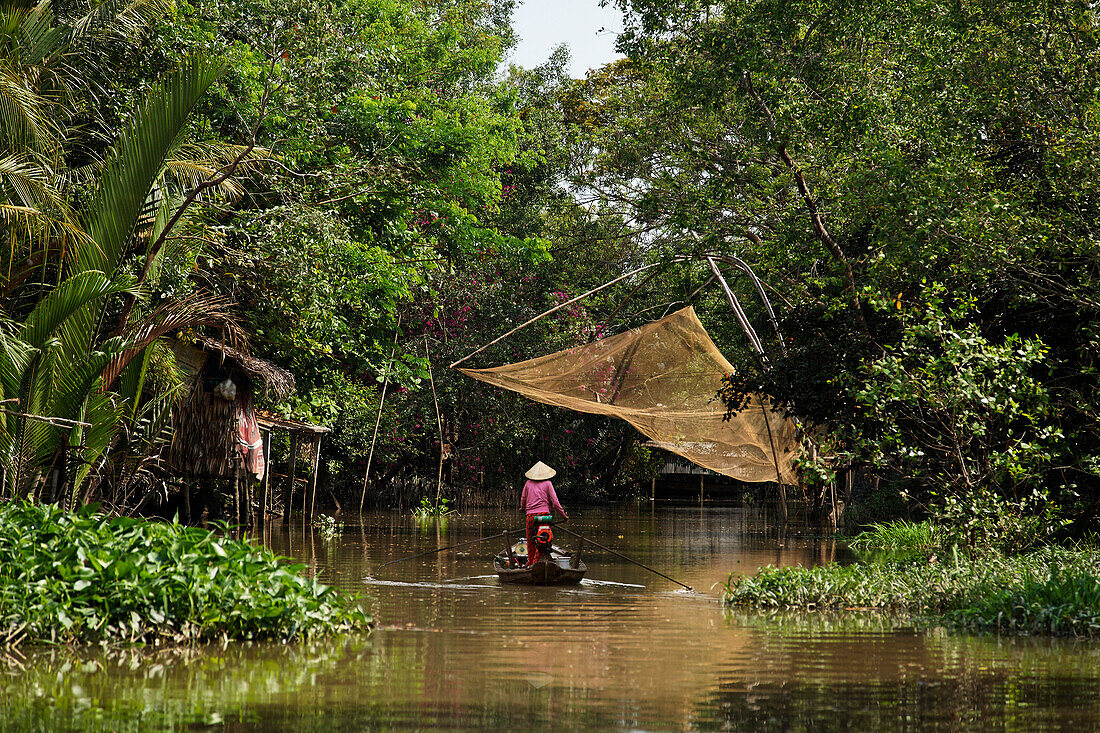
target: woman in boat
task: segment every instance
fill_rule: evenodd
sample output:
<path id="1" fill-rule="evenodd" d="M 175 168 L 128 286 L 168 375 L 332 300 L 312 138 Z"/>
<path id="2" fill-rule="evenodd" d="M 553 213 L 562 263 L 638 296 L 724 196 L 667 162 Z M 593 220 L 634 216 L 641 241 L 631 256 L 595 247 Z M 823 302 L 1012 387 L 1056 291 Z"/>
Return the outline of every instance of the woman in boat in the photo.
<path id="1" fill-rule="evenodd" d="M 555 470 L 539 460 L 525 475 L 528 480 L 524 485 L 521 496 L 521 507 L 526 515 L 526 534 L 528 558 L 528 566 L 532 565 L 539 559 L 535 536 L 538 529 L 537 517 L 551 514 L 551 508 L 564 520 L 568 520 L 568 516 L 559 501 L 550 479 L 557 474 Z"/>

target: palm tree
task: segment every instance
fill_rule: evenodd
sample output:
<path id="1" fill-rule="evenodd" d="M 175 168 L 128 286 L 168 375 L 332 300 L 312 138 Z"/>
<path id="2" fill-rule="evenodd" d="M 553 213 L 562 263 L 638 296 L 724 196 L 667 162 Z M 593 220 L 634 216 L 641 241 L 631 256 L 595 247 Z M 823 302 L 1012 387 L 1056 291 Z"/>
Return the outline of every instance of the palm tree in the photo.
<path id="1" fill-rule="evenodd" d="M 66 170 L 63 157 L 74 100 L 94 96 L 73 57 L 108 26 L 132 31 L 164 5 L 162 0 L 99 4 L 89 14 L 67 21 L 57 19 L 48 0 L 30 8 L 9 2 L 0 5 L 0 200 L 0 235 L 8 242 L 5 272 L 0 272 L 0 299 L 8 311 L 0 314 L 0 489 L 9 496 L 35 496 L 52 474 L 56 498 L 81 499 L 90 474 L 101 467 L 123 424 L 143 435 L 145 450 L 164 440 L 173 391 L 164 389 L 143 402 L 150 367 L 166 359 L 156 341 L 173 329 L 212 322 L 227 328 L 234 325 L 223 303 L 196 295 L 168 301 L 142 317 L 142 309 L 169 236 L 195 195 L 183 196 L 181 182 L 193 191 L 213 188 L 234 194 L 231 174 L 253 151 L 225 146 L 196 146 L 186 141 L 185 128 L 197 102 L 220 73 L 221 64 L 192 57 L 146 96 L 98 164 L 83 170 Z M 73 180 L 93 192 L 84 204 L 74 204 Z M 174 154 L 198 150 L 201 158 L 181 159 Z M 216 164 L 228 157 L 232 164 L 218 168 Z"/>
<path id="2" fill-rule="evenodd" d="M 162 178 L 166 160 L 196 103 L 221 70 L 219 65 L 192 59 L 153 92 L 115 142 L 99 177 L 96 195 L 78 218 L 80 235 L 62 266 L 63 279 L 42 297 L 20 324 L 10 320 L 0 326 L 0 375 L 5 399 L 19 399 L 20 414 L 8 414 L 0 431 L 0 458 L 10 468 L 7 487 L 26 492 L 32 470 L 55 465 L 72 452 L 79 460 L 71 477 L 62 472 L 76 492 L 110 441 L 125 410 L 116 393 L 107 392 L 104 377 L 109 364 L 116 375 L 167 329 L 210 317 L 202 308 L 164 309 L 157 316 L 163 327 L 142 326 L 105 339 L 105 321 L 115 297 L 125 293 L 141 299 L 144 294 L 121 263 L 134 237 L 142 235 L 138 223 L 149 208 L 158 206 L 157 183 Z M 44 422 L 26 418 L 27 414 L 52 418 Z M 156 216 L 152 225 L 153 232 L 165 217 Z"/>

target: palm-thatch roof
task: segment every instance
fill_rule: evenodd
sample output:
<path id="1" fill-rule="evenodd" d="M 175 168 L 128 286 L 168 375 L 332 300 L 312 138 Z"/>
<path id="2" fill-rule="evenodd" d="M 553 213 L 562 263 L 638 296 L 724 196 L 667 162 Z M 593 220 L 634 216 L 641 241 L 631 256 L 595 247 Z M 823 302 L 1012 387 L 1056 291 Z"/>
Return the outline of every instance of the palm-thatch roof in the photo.
<path id="1" fill-rule="evenodd" d="M 254 395 L 260 383 L 279 399 L 287 397 L 294 390 L 294 378 L 289 372 L 247 353 L 239 342 L 232 345 L 216 339 L 198 336 L 193 344 L 177 340 L 172 344 L 177 363 L 190 378 L 191 386 L 186 396 L 173 408 L 174 432 L 169 461 L 175 470 L 189 476 L 230 477 L 242 464 L 242 456 L 251 456 L 253 436 L 249 437 L 248 423 L 254 424 Z M 262 462 L 257 465 L 262 473 Z"/>
<path id="2" fill-rule="evenodd" d="M 224 361 L 230 360 L 236 363 L 239 368 L 255 380 L 263 383 L 267 389 L 279 399 L 285 399 L 293 392 L 295 385 L 294 377 L 291 373 L 265 360 L 249 355 L 244 351 L 219 340 L 201 336 L 196 339 L 196 346 Z"/>

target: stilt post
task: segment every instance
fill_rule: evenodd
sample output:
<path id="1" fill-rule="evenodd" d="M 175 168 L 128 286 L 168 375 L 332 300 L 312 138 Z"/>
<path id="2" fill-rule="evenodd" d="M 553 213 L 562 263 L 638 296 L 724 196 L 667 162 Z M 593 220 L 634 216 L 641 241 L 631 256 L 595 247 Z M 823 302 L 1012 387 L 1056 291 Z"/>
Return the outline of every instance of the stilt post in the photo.
<path id="1" fill-rule="evenodd" d="M 262 526 L 266 520 L 267 513 L 270 503 L 269 493 L 270 479 L 272 468 L 272 440 L 273 430 L 267 430 L 264 439 L 263 449 L 264 453 L 265 465 L 264 475 L 261 483 L 260 494 L 259 518 L 260 526 Z"/>
<path id="2" fill-rule="evenodd" d="M 293 509 L 293 494 L 294 488 L 296 467 L 299 449 L 299 437 L 296 432 L 291 434 L 291 446 L 289 458 L 288 473 L 284 490 L 283 518 L 285 522 L 289 520 Z"/>

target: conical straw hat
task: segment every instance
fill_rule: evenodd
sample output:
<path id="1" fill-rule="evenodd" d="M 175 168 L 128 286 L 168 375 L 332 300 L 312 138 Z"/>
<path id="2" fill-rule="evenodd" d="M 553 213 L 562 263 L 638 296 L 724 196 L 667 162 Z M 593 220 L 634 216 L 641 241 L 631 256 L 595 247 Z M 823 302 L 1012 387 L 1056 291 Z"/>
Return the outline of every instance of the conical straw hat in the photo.
<path id="1" fill-rule="evenodd" d="M 546 480 L 551 478 L 556 475 L 556 470 L 550 467 L 543 462 L 539 461 L 527 471 L 525 475 L 528 479 L 535 480 Z"/>

